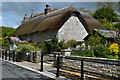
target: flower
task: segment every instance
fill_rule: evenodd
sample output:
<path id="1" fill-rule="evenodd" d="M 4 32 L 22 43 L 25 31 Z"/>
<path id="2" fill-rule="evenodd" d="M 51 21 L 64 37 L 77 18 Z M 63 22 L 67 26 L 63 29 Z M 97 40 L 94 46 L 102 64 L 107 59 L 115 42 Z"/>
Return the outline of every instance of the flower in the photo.
<path id="1" fill-rule="evenodd" d="M 119 50 L 119 47 L 117 43 L 112 43 L 114 44 L 111 44 L 109 48 L 108 48 L 110 52 L 111 53 L 118 54 Z"/>

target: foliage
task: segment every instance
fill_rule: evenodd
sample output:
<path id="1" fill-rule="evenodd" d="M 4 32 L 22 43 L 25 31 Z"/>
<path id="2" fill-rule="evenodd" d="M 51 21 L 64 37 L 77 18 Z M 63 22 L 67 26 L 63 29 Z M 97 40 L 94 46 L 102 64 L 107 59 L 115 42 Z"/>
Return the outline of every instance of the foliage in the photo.
<path id="1" fill-rule="evenodd" d="M 0 29 L 3 31 L 0 31 L 0 33 L 3 35 L 0 35 L 1 38 L 2 36 L 2 47 L 6 47 L 10 45 L 9 42 L 9 38 L 15 31 L 15 29 L 14 28 L 6 27 L 0 27 Z"/>
<path id="2" fill-rule="evenodd" d="M 46 41 L 41 43 L 42 49 L 44 52 L 49 53 L 54 51 L 58 51 L 58 52 L 62 50 L 63 48 L 64 50 L 64 41 L 58 42 L 58 39 L 56 37 L 54 38 L 50 41 Z"/>
<path id="3" fill-rule="evenodd" d="M 94 57 L 105 58 L 114 59 L 118 59 L 118 55 L 120 59 L 120 51 L 117 56 L 115 55 L 113 55 L 109 54 L 109 50 L 107 46 L 103 45 L 99 45 L 89 50 L 86 48 L 82 49 L 82 48 L 76 50 L 72 50 L 72 51 L 71 55 L 74 56 L 79 56 L 90 57 Z"/>
<path id="4" fill-rule="evenodd" d="M 91 57 L 95 57 L 94 52 L 94 50 L 90 49 L 92 50 L 87 49 L 87 47 L 85 48 L 81 48 L 83 47 L 80 48 L 76 50 L 77 49 L 72 49 L 71 55 L 74 56 L 78 56 Z"/>
<path id="5" fill-rule="evenodd" d="M 107 21 L 107 19 L 103 18 L 105 19 L 99 19 L 99 20 L 107 30 L 109 30 L 120 31 L 120 23 L 115 24 L 112 22 Z"/>
<path id="6" fill-rule="evenodd" d="M 34 46 L 23 44 L 19 44 L 16 49 L 15 51 L 19 52 L 24 53 L 32 51 L 39 51 L 39 48 L 34 47 Z"/>
<path id="7" fill-rule="evenodd" d="M 6 47 L 9 46 L 9 40 L 7 38 L 3 37 L 2 40 L 2 47 Z"/>
<path id="8" fill-rule="evenodd" d="M 37 44 L 38 43 L 33 43 L 25 42 L 27 43 L 22 43 L 24 44 L 36 47 L 38 47 Z"/>
<path id="9" fill-rule="evenodd" d="M 86 48 L 84 49 L 80 48 L 79 50 L 74 50 L 72 51 L 72 55 L 82 56 L 89 57 L 100 57 L 104 58 L 102 57 L 106 58 L 108 54 L 108 50 L 106 46 L 102 45 L 98 45 L 100 46 L 97 46 L 90 50 Z"/>
<path id="10" fill-rule="evenodd" d="M 15 50 L 16 52 L 16 60 L 19 61 L 27 60 L 27 57 L 26 53 L 28 53 L 32 51 L 39 51 L 39 49 L 40 48 L 36 47 L 26 44 L 19 44 Z"/>
<path id="11" fill-rule="evenodd" d="M 107 30 L 115 30 L 116 29 L 113 25 L 113 23 L 108 21 L 108 20 L 104 18 L 105 19 L 99 19 L 99 20 Z"/>
<path id="12" fill-rule="evenodd" d="M 84 56 L 89 57 L 95 57 L 94 50 L 86 50 L 85 54 L 84 55 Z"/>
<path id="13" fill-rule="evenodd" d="M 107 55 L 107 58 L 110 59 L 119 59 L 114 57 L 116 56 L 111 55 Z"/>
<path id="14" fill-rule="evenodd" d="M 101 8 L 97 10 L 96 11 L 93 17 L 94 17 L 99 20 L 101 19 L 105 19 L 110 22 L 114 22 L 119 21 L 118 16 L 115 12 L 114 9 L 108 7 L 105 7 Z"/>
<path id="15" fill-rule="evenodd" d="M 68 41 L 64 44 L 66 48 L 70 47 L 71 48 L 75 48 L 77 44 L 77 41 L 75 40 L 70 40 Z"/>
<path id="16" fill-rule="evenodd" d="M 96 48 L 94 50 L 94 54 L 97 58 L 98 57 L 106 58 L 108 53 L 108 48 L 107 47 L 103 45 L 98 45 L 100 46 L 96 46 Z"/>
<path id="17" fill-rule="evenodd" d="M 94 46 L 99 45 L 105 43 L 105 39 L 102 37 L 97 33 L 93 31 L 91 33 L 90 31 L 88 38 L 85 42 L 86 42 L 86 45 Z"/>
<path id="18" fill-rule="evenodd" d="M 119 47 L 118 44 L 114 43 L 112 44 L 111 44 L 109 48 L 108 48 L 111 54 L 113 54 L 117 55 L 119 51 Z"/>
<path id="19" fill-rule="evenodd" d="M 12 35 L 15 31 L 15 29 L 14 28 L 6 27 L 0 27 L 2 30 L 2 37 L 4 37 L 8 36 L 8 37 Z M 1 36 L 0 35 L 0 37 L 1 37 Z"/>
<path id="20" fill-rule="evenodd" d="M 120 11 L 119 8 L 119 2 L 113 2 L 107 1 L 109 2 L 98 2 L 97 4 L 98 8 L 107 7 L 112 8 L 116 11 Z"/>
<path id="21" fill-rule="evenodd" d="M 116 28 L 116 30 L 120 31 L 120 23 L 116 24 L 112 27 Z"/>
<path id="22" fill-rule="evenodd" d="M 85 50 L 84 50 L 81 48 L 77 50 L 72 49 L 71 55 L 76 56 L 84 56 L 85 52 Z"/>

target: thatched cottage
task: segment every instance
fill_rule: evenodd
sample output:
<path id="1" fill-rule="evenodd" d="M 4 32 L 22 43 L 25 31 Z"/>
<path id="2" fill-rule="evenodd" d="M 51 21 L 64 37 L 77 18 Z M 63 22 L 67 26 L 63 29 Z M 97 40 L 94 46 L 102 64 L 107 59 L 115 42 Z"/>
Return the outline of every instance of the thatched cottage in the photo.
<path id="1" fill-rule="evenodd" d="M 58 10 L 57 10 L 48 14 L 39 16 L 29 19 L 19 26 L 16 31 L 13 35 L 14 36 L 18 36 L 21 40 L 25 40 L 30 41 L 36 43 L 42 42 L 48 39 L 52 39 L 53 37 L 57 37 L 59 41 L 66 40 L 64 41 L 73 40 L 80 41 L 84 41 L 84 39 L 88 34 L 88 33 L 94 29 L 104 29 L 103 25 L 97 20 L 91 16 L 89 14 L 78 11 L 77 9 L 71 6 L 65 8 Z"/>

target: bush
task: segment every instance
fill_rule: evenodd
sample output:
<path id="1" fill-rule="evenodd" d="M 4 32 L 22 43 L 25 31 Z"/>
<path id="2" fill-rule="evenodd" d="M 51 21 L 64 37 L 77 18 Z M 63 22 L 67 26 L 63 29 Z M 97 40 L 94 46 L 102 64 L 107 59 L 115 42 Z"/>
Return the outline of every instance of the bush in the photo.
<path id="1" fill-rule="evenodd" d="M 107 58 L 111 59 L 115 59 L 115 56 L 111 55 L 107 55 Z"/>
<path id="2" fill-rule="evenodd" d="M 27 52 L 34 51 L 38 51 L 40 49 L 33 46 L 24 44 L 20 44 L 20 46 L 19 44 L 15 51 L 20 52 L 26 53 Z"/>
<path id="3" fill-rule="evenodd" d="M 54 38 L 50 41 L 46 41 L 41 43 L 42 51 L 47 52 L 45 53 L 49 53 L 55 51 L 56 52 L 57 51 L 58 52 L 65 48 L 64 45 L 64 41 L 58 42 L 58 39 L 56 38 Z"/>
<path id="4" fill-rule="evenodd" d="M 84 55 L 84 56 L 89 57 L 95 57 L 94 52 L 94 50 L 86 50 L 85 54 Z"/>
<path id="5" fill-rule="evenodd" d="M 119 51 L 119 47 L 118 44 L 114 43 L 112 44 L 111 44 L 109 48 L 108 48 L 111 54 L 113 54 L 117 55 Z"/>
<path id="6" fill-rule="evenodd" d="M 66 48 L 70 47 L 71 48 L 75 48 L 77 44 L 77 41 L 75 40 L 68 40 L 70 41 L 66 41 L 68 42 L 64 44 L 66 47 Z"/>
<path id="7" fill-rule="evenodd" d="M 105 44 L 105 38 L 98 33 L 98 31 L 91 31 L 89 34 L 89 35 L 86 39 L 85 41 L 86 45 L 93 46 L 102 45 L 100 44 Z"/>
<path id="8" fill-rule="evenodd" d="M 74 56 L 80 56 L 91 57 L 95 57 L 94 52 L 94 50 L 89 50 L 85 49 L 85 50 L 80 48 L 79 50 L 72 50 L 72 51 L 71 55 Z"/>
<path id="9" fill-rule="evenodd" d="M 96 48 L 94 50 L 94 54 L 97 58 L 98 57 L 106 58 L 108 54 L 108 50 L 106 46 L 102 45 L 98 45 L 100 46 L 96 46 Z"/>
<path id="10" fill-rule="evenodd" d="M 117 43 L 112 43 L 114 44 L 111 44 L 109 48 L 108 48 L 111 55 L 115 56 L 116 59 L 118 59 L 119 53 L 119 47 Z"/>
<path id="11" fill-rule="evenodd" d="M 17 61 L 21 61 L 26 60 L 26 55 L 27 57 L 26 53 L 32 51 L 39 51 L 39 48 L 29 45 L 23 44 L 19 44 L 17 48 L 15 49 L 16 53 L 16 59 Z"/>
<path id="12" fill-rule="evenodd" d="M 85 53 L 85 51 L 81 49 L 77 50 L 72 50 L 71 55 L 76 56 L 83 56 Z"/>
<path id="13" fill-rule="evenodd" d="M 72 50 L 72 51 L 71 55 L 74 56 L 79 56 L 90 57 L 94 57 L 105 58 L 114 59 L 118 59 L 119 58 L 120 60 L 120 51 L 116 54 L 118 55 L 113 54 L 115 55 L 111 54 L 110 53 L 108 47 L 104 45 L 100 45 L 98 46 L 97 46 L 91 49 L 92 50 L 84 49 L 84 51 L 81 47 L 79 50 Z M 113 49 L 112 51 L 114 51 Z M 119 48 L 119 50 L 120 50 L 120 49 Z"/>

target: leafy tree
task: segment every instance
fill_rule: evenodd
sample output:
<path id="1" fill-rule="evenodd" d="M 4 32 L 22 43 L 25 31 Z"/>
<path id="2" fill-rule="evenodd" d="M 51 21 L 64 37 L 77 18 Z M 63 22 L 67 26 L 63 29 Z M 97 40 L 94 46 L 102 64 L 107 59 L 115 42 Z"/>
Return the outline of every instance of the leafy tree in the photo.
<path id="1" fill-rule="evenodd" d="M 0 35 L 1 38 L 2 36 L 2 47 L 6 47 L 9 46 L 9 38 L 15 31 L 15 29 L 14 28 L 6 27 L 0 27 L 1 31 L 0 32 L 2 35 Z"/>
<path id="2" fill-rule="evenodd" d="M 6 27 L 1 27 L 2 31 L 2 37 L 11 36 L 15 31 L 15 29 L 14 28 Z"/>
<path id="3" fill-rule="evenodd" d="M 112 25 L 114 25 L 113 22 L 109 22 L 108 20 L 104 18 L 105 19 L 99 19 L 100 23 L 101 21 L 103 25 L 107 30 L 116 30 L 116 28 Z"/>
<path id="4" fill-rule="evenodd" d="M 88 38 L 85 42 L 86 42 L 86 45 L 94 46 L 104 44 L 105 43 L 105 39 L 96 32 L 92 31 L 91 33 L 90 31 Z"/>
<path id="5" fill-rule="evenodd" d="M 97 4 L 98 8 L 107 7 L 112 8 L 116 11 L 120 11 L 119 8 L 119 6 L 120 2 L 113 2 L 107 1 L 109 2 L 97 2 Z"/>
<path id="6" fill-rule="evenodd" d="M 101 8 L 97 10 L 96 11 L 93 17 L 94 17 L 99 20 L 104 19 L 105 19 L 110 22 L 114 22 L 119 21 L 118 16 L 115 12 L 114 9 L 108 7 L 105 7 Z"/>

